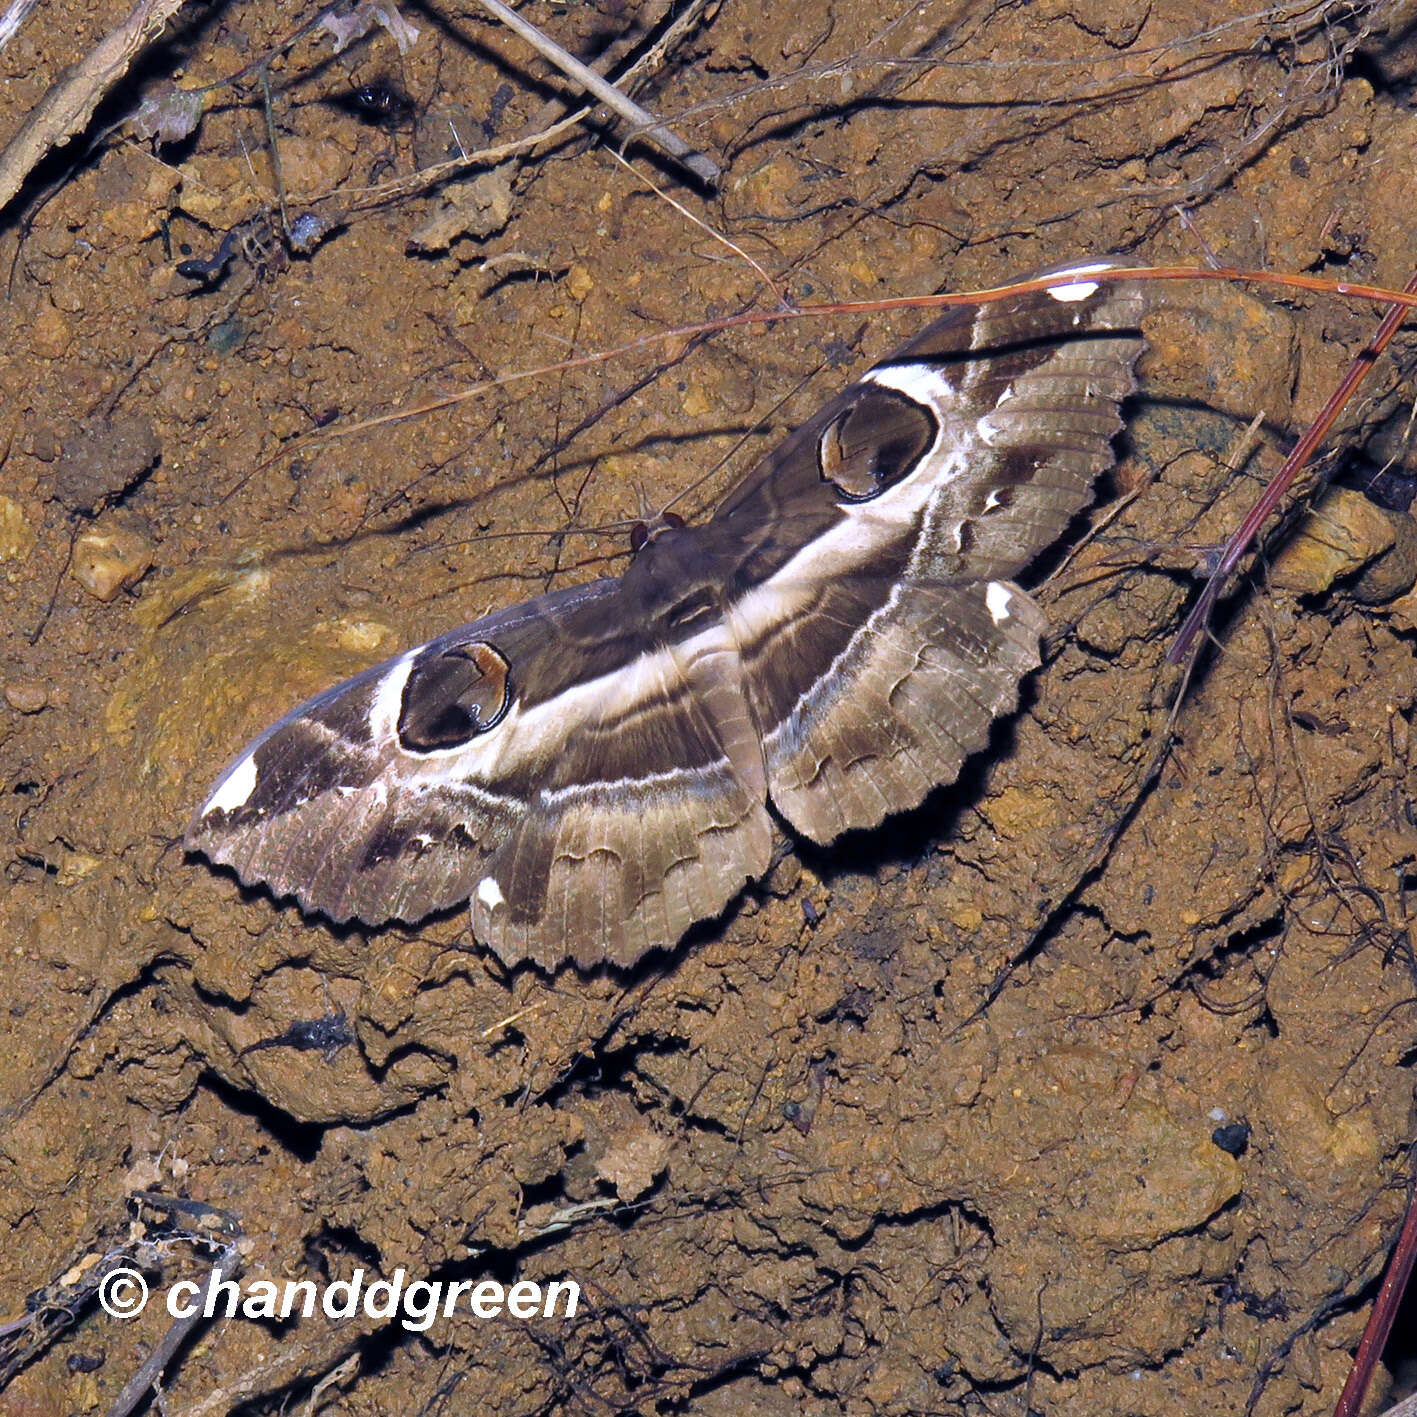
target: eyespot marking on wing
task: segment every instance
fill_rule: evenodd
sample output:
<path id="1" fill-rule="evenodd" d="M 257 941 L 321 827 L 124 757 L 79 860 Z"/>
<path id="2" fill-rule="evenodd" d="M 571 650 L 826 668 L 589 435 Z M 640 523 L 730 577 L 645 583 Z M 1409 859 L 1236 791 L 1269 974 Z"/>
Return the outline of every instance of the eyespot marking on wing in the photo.
<path id="1" fill-rule="evenodd" d="M 855 400 L 823 430 L 818 442 L 818 465 L 821 478 L 849 503 L 871 500 L 910 475 L 937 441 L 939 422 L 933 408 L 905 391 L 866 386 L 877 381 L 867 379 Z"/>
<path id="2" fill-rule="evenodd" d="M 479 641 L 449 648 L 415 661 L 403 685 L 397 727 L 398 744 L 410 752 L 427 753 L 460 746 L 493 729 L 505 716 L 512 701 L 511 666 L 506 657 L 489 642 Z"/>

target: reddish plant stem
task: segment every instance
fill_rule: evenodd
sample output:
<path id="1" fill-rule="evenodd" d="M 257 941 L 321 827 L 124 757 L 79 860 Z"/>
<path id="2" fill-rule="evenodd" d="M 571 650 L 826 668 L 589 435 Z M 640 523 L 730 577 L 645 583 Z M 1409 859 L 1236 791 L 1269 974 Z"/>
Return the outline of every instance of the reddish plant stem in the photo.
<path id="1" fill-rule="evenodd" d="M 480 381 L 455 392 L 357 422 L 320 429 L 286 445 L 256 465 L 222 497 L 223 502 L 267 467 L 312 443 L 355 436 L 381 426 L 428 415 L 459 404 L 517 381 L 579 369 L 626 357 L 641 350 L 730 329 L 770 325 L 780 321 L 812 317 L 866 314 L 905 309 L 934 309 L 961 304 L 986 303 L 1068 282 L 1067 275 L 1056 272 L 1049 276 L 982 290 L 932 295 L 806 305 L 790 305 L 743 312 L 643 336 L 625 344 Z M 1383 287 L 1309 276 L 1227 268 L 1172 266 L 1164 267 L 1120 267 L 1086 276 L 1100 282 L 1174 280 L 1246 282 L 1392 305 L 1404 310 L 1417 307 L 1417 283 L 1402 293 Z"/>
<path id="2" fill-rule="evenodd" d="M 1356 1417 L 1371 1380 L 1372 1373 L 1382 1353 L 1417 1259 L 1417 1206 L 1409 1194 L 1408 1208 L 1377 1297 L 1354 1358 L 1353 1365 L 1334 1411 L 1334 1417 Z"/>
<path id="3" fill-rule="evenodd" d="M 626 344 L 495 377 L 405 409 L 319 432 L 311 438 L 325 439 L 349 436 L 377 426 L 417 417 L 452 406 L 513 381 L 550 375 L 618 359 L 640 350 L 672 342 L 683 343 L 699 335 L 808 317 L 867 314 L 906 309 L 935 309 L 957 305 L 987 303 L 1069 282 L 1069 276 L 1056 272 L 1052 275 L 980 290 L 920 296 L 788 306 L 764 310 L 752 310 L 642 336 Z M 1417 275 L 1403 292 L 1362 284 L 1254 270 L 1177 267 L 1123 267 L 1090 274 L 1085 278 L 1111 283 L 1127 280 L 1182 280 L 1247 282 L 1396 305 L 1400 312 L 1417 307 Z"/>
<path id="4" fill-rule="evenodd" d="M 1320 412 L 1295 445 L 1282 466 L 1226 544 L 1218 564 L 1168 652 L 1168 662 L 1181 663 L 1210 614 L 1229 577 L 1265 520 L 1269 517 L 1315 451 L 1408 314 L 1410 306 L 1394 304 L 1388 309 L 1369 344 L 1356 356 L 1345 375 Z M 1417 273 L 1405 286 L 1404 293 L 1417 293 Z"/>

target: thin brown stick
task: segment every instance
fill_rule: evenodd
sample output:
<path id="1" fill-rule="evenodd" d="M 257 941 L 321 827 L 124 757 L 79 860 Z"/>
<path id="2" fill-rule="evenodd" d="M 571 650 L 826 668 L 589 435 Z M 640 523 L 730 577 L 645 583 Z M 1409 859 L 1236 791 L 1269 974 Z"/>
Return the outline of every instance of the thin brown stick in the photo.
<path id="1" fill-rule="evenodd" d="M 160 1381 L 166 1368 L 196 1326 L 206 1321 L 204 1311 L 216 1283 L 234 1278 L 241 1272 L 243 1261 L 234 1242 L 224 1247 L 212 1262 L 201 1295 L 190 1304 L 185 1317 L 175 1318 L 151 1354 L 124 1386 L 109 1409 L 107 1417 L 128 1417 Z"/>
<path id="2" fill-rule="evenodd" d="M 1078 274 L 1064 272 L 1002 286 L 972 291 L 849 302 L 836 302 L 747 311 L 642 336 L 622 345 L 479 381 L 453 393 L 351 424 L 324 428 L 284 447 L 249 470 L 221 499 L 227 500 L 267 467 L 295 450 L 454 407 L 491 390 L 529 379 L 590 367 L 671 342 L 679 343 L 733 328 L 771 324 L 793 318 L 870 314 L 905 309 L 938 309 L 955 305 L 983 304 L 1079 281 Z M 1417 308 L 1417 294 L 1354 283 L 1258 270 L 1169 267 L 1125 267 L 1086 273 L 1086 280 L 1100 282 L 1166 280 L 1241 281 Z"/>
<path id="3" fill-rule="evenodd" d="M 781 307 L 790 309 L 790 302 L 775 280 L 763 267 L 738 245 L 692 212 L 637 169 L 621 154 L 611 151 L 609 155 L 632 175 L 647 185 L 653 193 L 687 220 L 725 247 L 754 271 Z"/>
<path id="4" fill-rule="evenodd" d="M 1372 340 L 1355 357 L 1345 375 L 1226 544 L 1215 571 L 1211 574 L 1199 599 L 1187 617 L 1167 655 L 1168 662 L 1178 663 L 1186 656 L 1195 637 L 1206 623 L 1229 577 L 1263 525 L 1303 469 L 1409 313 L 1411 300 L 1394 300 L 1379 325 Z M 1413 275 L 1404 290 L 1405 297 L 1417 294 L 1417 274 Z"/>
<path id="5" fill-rule="evenodd" d="M 456 405 L 496 387 L 525 379 L 591 366 L 667 342 L 680 342 L 697 336 L 743 326 L 769 324 L 792 318 L 869 314 L 905 309 L 935 309 L 964 304 L 983 304 L 1079 280 L 1078 275 L 1057 275 L 973 291 L 850 302 L 832 302 L 744 312 L 650 334 L 613 348 L 572 357 L 533 369 L 514 371 L 415 406 L 342 427 L 322 430 L 310 440 L 344 437 Z M 1417 293 L 1396 292 L 1380 287 L 1259 271 L 1184 267 L 1138 267 L 1088 273 L 1086 279 L 1099 281 L 1184 279 L 1242 281 L 1315 291 L 1412 308 L 1417 307 Z"/>
<path id="6" fill-rule="evenodd" d="M 342 188 L 305 199 L 306 205 L 328 207 L 344 213 L 387 205 L 430 189 L 442 182 L 478 168 L 492 168 L 509 159 L 522 156 L 566 135 L 590 115 L 591 107 L 577 107 L 558 120 L 556 114 L 565 110 L 566 104 L 558 100 L 546 104 L 527 129 L 515 139 L 458 156 L 384 183 L 358 189 Z M 694 0 L 616 81 L 623 86 L 652 72 L 666 56 L 700 21 L 709 0 Z M 608 67 L 613 60 L 602 55 Z"/>
<path id="7" fill-rule="evenodd" d="M 1409 1196 L 1408 1207 L 1378 1294 L 1354 1358 L 1353 1365 L 1334 1411 L 1334 1417 L 1355 1417 L 1361 1406 L 1374 1370 L 1389 1336 L 1417 1260 L 1417 1203 Z"/>

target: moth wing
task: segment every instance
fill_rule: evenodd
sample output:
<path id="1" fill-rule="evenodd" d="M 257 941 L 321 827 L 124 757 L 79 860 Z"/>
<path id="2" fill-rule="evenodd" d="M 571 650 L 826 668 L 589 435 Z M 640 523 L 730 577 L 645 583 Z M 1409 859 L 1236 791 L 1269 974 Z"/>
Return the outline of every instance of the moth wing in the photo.
<path id="1" fill-rule="evenodd" d="M 610 580 L 544 596 L 416 647 L 303 704 L 254 741 L 226 770 L 188 827 L 186 847 L 335 921 L 413 921 L 466 901 L 471 907 L 474 934 L 510 964 L 528 957 L 549 968 L 563 960 L 629 962 L 650 949 L 674 943 L 693 921 L 716 913 L 768 863 L 771 839 L 759 749 L 746 756 L 711 682 L 684 677 L 675 658 L 646 641 L 621 602 L 621 582 Z"/>
<path id="2" fill-rule="evenodd" d="M 1080 280 L 1064 288 L 977 307 L 957 307 L 827 405 L 745 480 L 709 525 L 744 550 L 729 598 L 731 621 L 742 655 L 745 690 L 762 735 L 771 800 L 796 829 L 820 842 L 917 804 L 932 787 L 955 780 L 965 757 L 986 744 L 992 720 L 1016 707 L 1020 679 L 1038 664 L 1044 616 L 1013 581 L 1090 497 L 1095 478 L 1113 462 L 1120 403 L 1132 391 L 1142 300 L 1138 287 Z"/>
<path id="3" fill-rule="evenodd" d="M 1012 579 L 1067 524 L 1107 464 L 1138 348 L 1139 292 L 1086 280 L 1102 267 L 1077 268 L 1063 289 L 950 313 L 831 402 L 740 484 L 707 527 L 682 534 L 674 555 L 698 585 L 715 585 L 722 611 L 681 634 L 663 628 L 675 596 L 670 553 L 650 547 L 628 576 L 541 597 L 440 637 L 309 701 L 256 740 L 228 769 L 188 828 L 187 846 L 336 920 L 413 920 L 468 900 L 475 934 L 506 960 L 629 962 L 716 912 L 770 862 L 767 794 L 796 828 L 821 842 L 915 804 L 985 742 L 992 719 L 1016 704 L 1020 678 L 1036 665 L 1043 615 Z"/>

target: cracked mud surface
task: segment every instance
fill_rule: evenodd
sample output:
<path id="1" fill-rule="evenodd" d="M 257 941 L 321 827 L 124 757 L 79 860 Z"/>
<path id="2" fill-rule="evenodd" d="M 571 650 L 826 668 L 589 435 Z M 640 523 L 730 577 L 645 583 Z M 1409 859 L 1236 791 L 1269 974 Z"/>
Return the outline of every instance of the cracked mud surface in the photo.
<path id="1" fill-rule="evenodd" d="M 665 60 L 639 97 L 725 168 L 710 201 L 640 157 L 634 174 L 576 132 L 512 170 L 371 207 L 351 196 L 473 147 L 519 134 L 555 89 L 539 60 L 472 12 L 408 13 L 422 33 L 404 56 L 383 29 L 340 54 L 307 39 L 272 65 L 275 131 L 290 209 L 335 192 L 349 212 L 306 256 L 282 253 L 258 85 L 221 89 L 192 138 L 163 149 L 112 134 L 76 170 L 57 160 L 7 213 L 0 433 L 0 784 L 8 1045 L 0 1059 L 0 1358 L 10 1412 L 104 1411 L 164 1333 L 166 1318 L 24 1318 L 27 1299 L 94 1255 L 134 1250 L 132 1191 L 185 1196 L 238 1217 L 248 1276 L 575 1277 L 585 1293 L 574 1322 L 450 1319 L 419 1336 L 385 1321 L 216 1324 L 167 1374 L 169 1412 L 413 1411 L 650 1412 L 1320 1413 L 1332 1409 L 1402 1202 L 1412 1125 L 1412 722 L 1417 692 L 1409 520 L 1345 491 L 1231 595 L 1161 757 L 1177 675 L 1162 660 L 1208 561 L 1374 328 L 1372 311 L 1328 297 L 1178 286 L 1157 314 L 1119 470 L 1079 534 L 1034 571 L 1055 632 L 1021 709 L 954 789 L 826 851 L 794 841 L 766 883 L 635 973 L 505 972 L 450 918 L 415 931 L 332 930 L 181 857 L 180 830 L 228 756 L 296 701 L 402 647 L 503 604 L 624 565 L 627 522 L 678 494 L 699 514 L 788 428 L 926 318 L 916 312 L 800 320 L 631 351 L 603 365 L 521 381 L 412 419 L 357 426 L 502 375 L 772 301 L 751 265 L 651 191 L 645 172 L 806 303 L 983 286 L 1051 261 L 1120 249 L 1149 264 L 1205 260 L 1402 285 L 1416 200 L 1410 114 L 1417 46 L 1399 6 L 1233 17 L 1233 6 L 1117 4 L 743 6 L 728 0 Z M 288 6 L 207 9 L 122 90 L 233 75 L 293 30 Z M 122 10 L 54 5 L 4 51 L 0 141 Z M 1413 345 L 1401 336 L 1342 425 L 1350 485 L 1402 452 Z M 657 7 L 527 7 L 529 16 L 578 54 L 663 20 Z M 254 218 L 223 279 L 206 286 L 175 271 Z M 202 1272 L 190 1245 L 144 1252 L 155 1288 Z M 344 1017 L 327 1047 L 266 1046 L 299 1023 Z"/>

